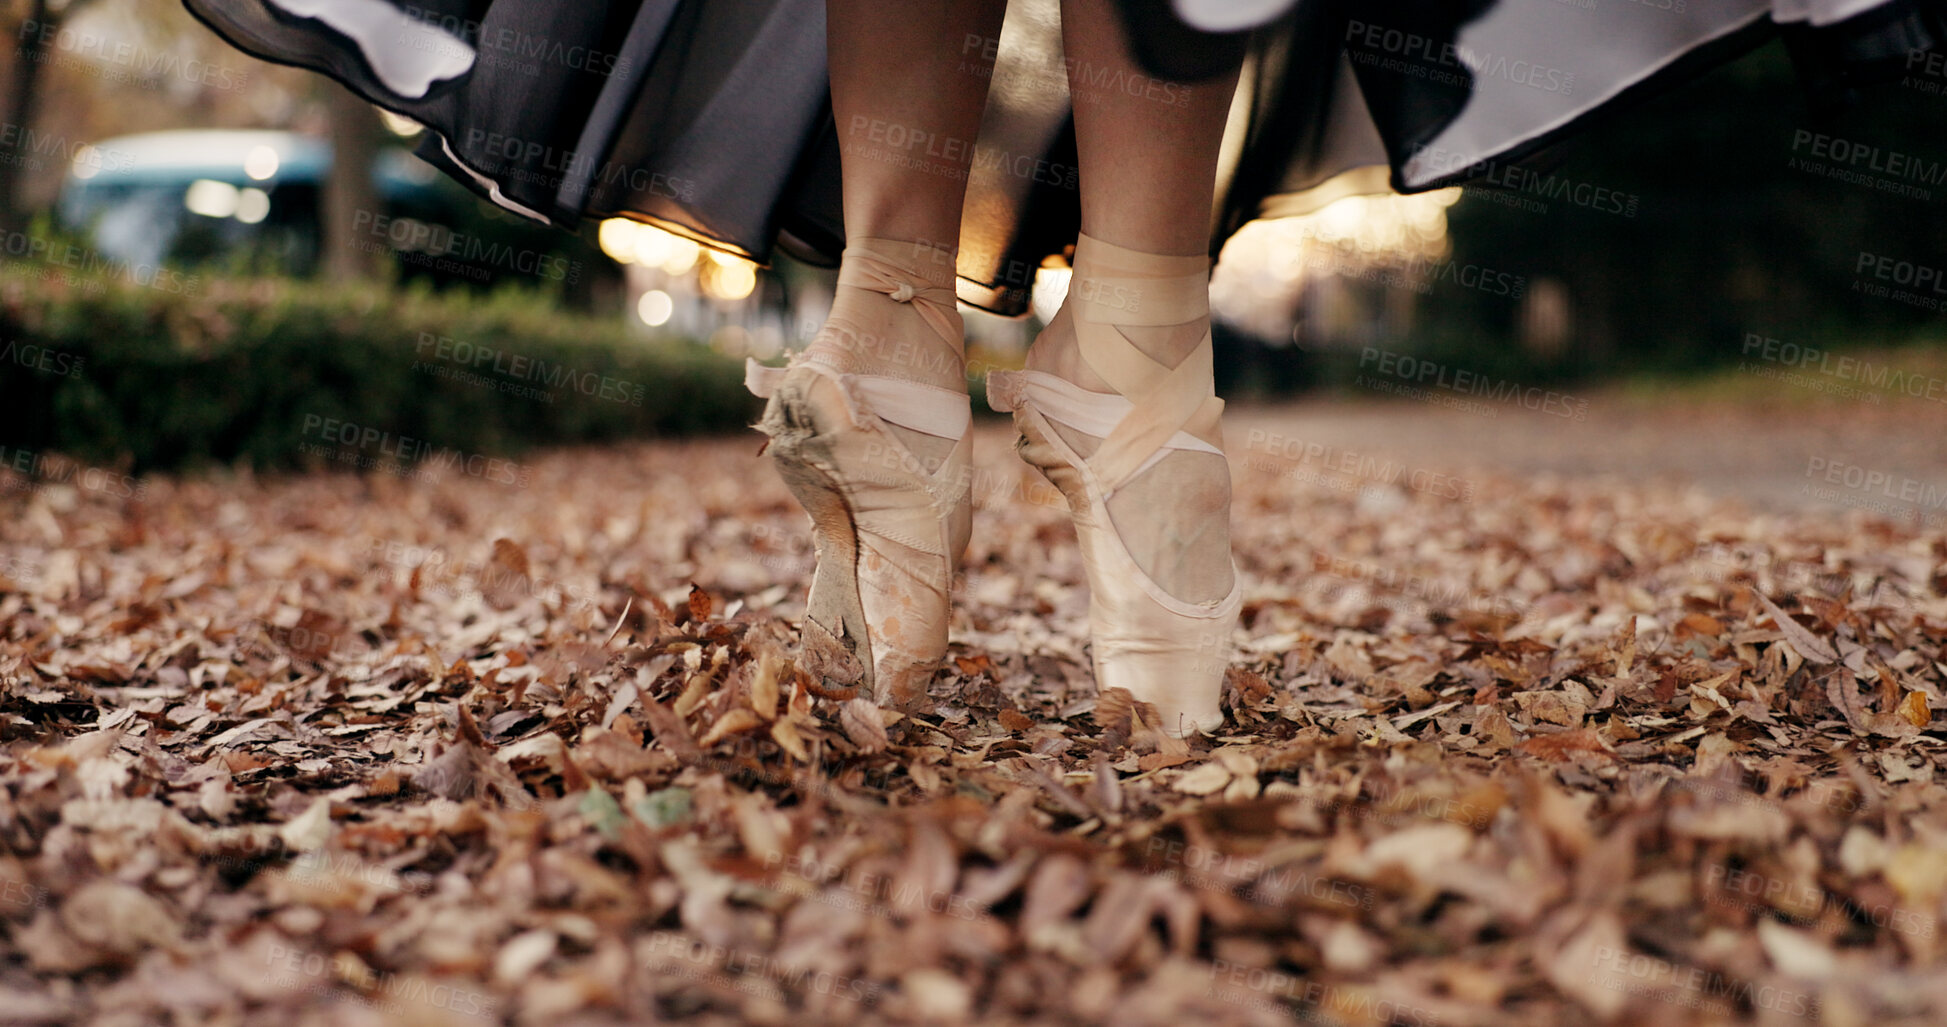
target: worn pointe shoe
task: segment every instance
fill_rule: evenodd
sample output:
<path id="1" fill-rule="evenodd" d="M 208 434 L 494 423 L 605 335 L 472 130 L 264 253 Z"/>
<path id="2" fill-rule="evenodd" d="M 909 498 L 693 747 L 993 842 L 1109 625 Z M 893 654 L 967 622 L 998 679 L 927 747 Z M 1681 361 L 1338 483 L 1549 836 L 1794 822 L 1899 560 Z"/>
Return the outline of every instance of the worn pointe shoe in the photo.
<path id="1" fill-rule="evenodd" d="M 987 392 L 994 409 L 1012 412 L 1021 437 L 1016 449 L 1068 498 L 1089 581 L 1092 655 L 1098 688 L 1120 687 L 1156 706 L 1165 730 L 1178 736 L 1213 731 L 1222 724 L 1221 690 L 1242 591 L 1228 544 L 1229 479 L 1219 424 L 1223 403 L 1214 395 L 1208 313 L 1208 258 L 1149 255 L 1082 236 L 1078 242 L 1069 297 L 1047 332 L 1072 337 L 1078 365 L 1116 391 L 1097 393 L 1046 371 L 990 372 Z M 1148 355 L 1130 336 L 1190 343 L 1186 356 L 1173 367 Z M 1118 504 L 1119 493 L 1141 500 Z M 1175 595 L 1156 579 L 1170 579 Z"/>
<path id="2" fill-rule="evenodd" d="M 767 434 L 774 464 L 812 520 L 817 560 L 802 631 L 807 671 L 888 705 L 907 707 L 924 697 L 946 649 L 952 572 L 968 542 L 971 515 L 970 400 L 964 392 L 898 377 L 847 372 L 856 350 L 819 350 L 816 344 L 783 367 L 767 367 L 747 360 L 746 387 L 769 400 L 757 429 Z M 842 259 L 839 288 L 868 291 L 887 298 L 844 296 L 851 308 L 869 302 L 908 304 L 957 356 L 963 345 L 953 289 L 914 263 L 911 243 L 860 238 L 847 248 Z"/>

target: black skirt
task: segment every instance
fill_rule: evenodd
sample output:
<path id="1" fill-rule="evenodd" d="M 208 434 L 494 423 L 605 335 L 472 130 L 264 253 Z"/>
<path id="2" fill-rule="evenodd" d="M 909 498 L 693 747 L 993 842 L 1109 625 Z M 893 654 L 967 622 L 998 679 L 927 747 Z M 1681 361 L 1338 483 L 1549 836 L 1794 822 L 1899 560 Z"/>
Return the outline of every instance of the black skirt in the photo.
<path id="1" fill-rule="evenodd" d="M 777 250 L 828 266 L 843 248 L 838 141 L 827 94 L 824 5 L 788 0 L 184 0 L 191 11 L 238 47 L 264 59 L 315 69 L 430 129 L 419 154 L 497 205 L 569 229 L 583 218 L 632 217 L 763 263 Z M 1125 23 L 1137 56 L 1155 74 L 1120 85 L 1165 101 L 1244 50 L 1246 62 L 1214 206 L 1212 252 L 1248 220 L 1302 214 L 1352 192 L 1421 192 L 1486 178 L 1605 115 L 1783 34 L 1808 85 L 1821 92 L 1892 76 L 1942 42 L 1945 0 L 1141 0 L 1124 0 Z M 1012 0 L 970 176 L 959 266 L 961 299 L 1006 316 L 1025 312 L 1035 269 L 1073 243 L 1079 222 L 1078 176 L 1055 0 Z"/>

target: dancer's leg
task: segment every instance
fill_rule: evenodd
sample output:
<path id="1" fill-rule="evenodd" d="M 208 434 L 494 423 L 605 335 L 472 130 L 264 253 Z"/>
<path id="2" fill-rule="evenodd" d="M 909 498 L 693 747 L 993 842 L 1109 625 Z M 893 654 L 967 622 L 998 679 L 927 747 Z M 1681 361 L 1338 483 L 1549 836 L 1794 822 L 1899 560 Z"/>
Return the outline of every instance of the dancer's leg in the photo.
<path id="1" fill-rule="evenodd" d="M 923 703 L 947 644 L 951 582 L 970 530 L 970 444 L 961 316 L 956 312 L 954 259 L 968 167 L 984 104 L 987 76 L 966 74 L 959 56 L 966 40 L 998 33 L 1005 0 L 828 0 L 828 42 L 834 112 L 841 137 L 845 243 L 831 315 L 804 354 L 787 368 L 749 367 L 752 390 L 770 399 L 758 428 L 770 436 L 773 461 L 811 518 L 818 556 L 803 623 L 803 666 L 820 677 L 868 689 L 877 700 L 901 706 Z"/>
<path id="2" fill-rule="evenodd" d="M 1195 83 L 1167 83 L 1148 74 L 1129 54 L 1114 0 L 1062 0 L 1063 50 L 1069 66 L 1078 147 L 1082 233 L 1114 245 L 1157 254 L 1198 256 L 1208 253 L 1218 152 L 1237 80 L 1237 71 Z"/>
<path id="3" fill-rule="evenodd" d="M 1032 348 L 1027 364 L 1094 392 L 1117 392 L 1078 349 L 1074 322 L 1081 298 L 1095 280 L 1150 280 L 1160 289 L 1206 273 L 1218 151 L 1236 83 L 1236 73 L 1190 84 L 1152 83 L 1156 88 L 1134 88 L 1129 84 L 1153 81 L 1129 54 L 1112 0 L 1063 0 L 1063 36 L 1074 106 L 1079 160 L 1082 244 L 1068 302 Z M 1226 459 L 1213 453 L 1174 450 L 1111 497 L 1109 511 L 1133 556 L 1159 585 L 1179 599 L 1198 602 L 1222 598 L 1232 585 L 1228 527 L 1229 477 Z M 1179 325 L 1119 324 L 1113 329 L 1153 360 L 1174 368 L 1194 352 L 1208 331 L 1208 317 L 1200 314 Z M 1096 438 L 1058 426 L 1066 440 L 1086 457 L 1099 445 Z M 1218 448 L 1223 440 L 1212 423 L 1186 429 Z M 1213 388 L 1204 370 L 1196 386 L 1208 395 Z M 1121 297 L 1106 294 L 1111 313 Z"/>
<path id="4" fill-rule="evenodd" d="M 835 122 L 841 139 L 842 194 L 848 250 L 865 246 L 873 255 L 917 274 L 926 284 L 951 290 L 965 188 L 990 77 L 968 72 L 966 39 L 998 35 L 1006 0 L 830 0 L 827 7 L 829 60 Z M 895 302 L 884 292 L 841 284 L 828 325 L 811 347 L 812 352 L 850 372 L 912 379 L 965 391 L 960 319 L 947 302 L 948 320 L 927 324 L 917 303 Z"/>

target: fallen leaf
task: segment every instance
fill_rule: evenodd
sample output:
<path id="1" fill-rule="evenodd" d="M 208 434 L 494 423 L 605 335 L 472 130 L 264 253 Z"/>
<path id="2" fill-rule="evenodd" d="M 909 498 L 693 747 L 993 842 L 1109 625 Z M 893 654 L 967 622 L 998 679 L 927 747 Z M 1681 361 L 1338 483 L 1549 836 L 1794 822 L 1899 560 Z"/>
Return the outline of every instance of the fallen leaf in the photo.
<path id="1" fill-rule="evenodd" d="M 1192 795 L 1208 795 L 1220 790 L 1231 780 L 1231 772 L 1217 762 L 1209 762 L 1200 765 L 1178 777 L 1172 786 L 1173 790 Z"/>
<path id="2" fill-rule="evenodd" d="M 1760 591 L 1753 589 L 1752 594 L 1784 635 L 1786 640 L 1801 657 L 1813 663 L 1828 664 L 1838 661 L 1838 655 L 1829 644 L 1814 635 L 1781 609 Z"/>
<path id="3" fill-rule="evenodd" d="M 856 698 L 846 701 L 841 708 L 841 724 L 846 735 L 862 752 L 869 754 L 884 751 L 889 743 L 881 710 L 867 698 Z"/>
<path id="4" fill-rule="evenodd" d="M 1932 722 L 1926 694 L 1919 691 L 1909 691 L 1899 705 L 1898 713 L 1910 723 L 1918 727 L 1926 727 Z"/>

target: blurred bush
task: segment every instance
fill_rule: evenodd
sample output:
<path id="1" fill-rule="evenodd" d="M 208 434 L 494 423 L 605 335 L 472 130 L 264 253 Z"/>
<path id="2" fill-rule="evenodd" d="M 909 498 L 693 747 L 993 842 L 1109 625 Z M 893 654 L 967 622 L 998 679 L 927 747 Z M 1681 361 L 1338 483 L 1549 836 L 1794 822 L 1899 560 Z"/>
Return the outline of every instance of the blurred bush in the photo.
<path id="1" fill-rule="evenodd" d="M 32 462 L 31 453 L 55 453 L 136 473 L 212 464 L 241 464 L 260 469 L 302 468 L 344 461 L 412 463 L 430 449 L 507 455 L 531 446 L 739 430 L 759 414 L 736 362 L 685 339 L 645 340 L 620 319 L 565 314 L 550 295 L 510 287 L 487 294 L 374 284 L 336 285 L 280 279 L 216 279 L 165 269 L 140 282 L 112 268 L 79 271 L 51 258 L 0 265 L 0 441 L 7 463 Z"/>

